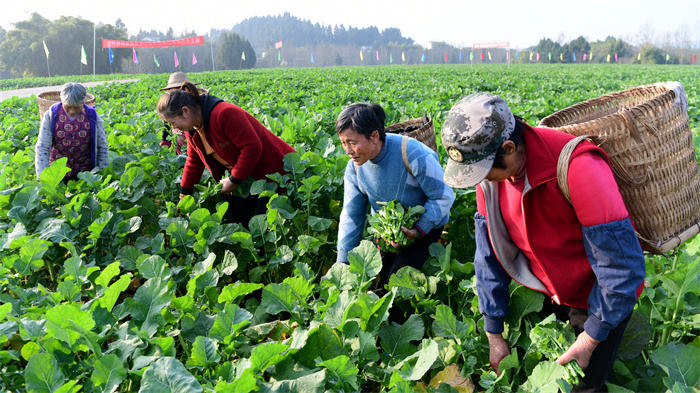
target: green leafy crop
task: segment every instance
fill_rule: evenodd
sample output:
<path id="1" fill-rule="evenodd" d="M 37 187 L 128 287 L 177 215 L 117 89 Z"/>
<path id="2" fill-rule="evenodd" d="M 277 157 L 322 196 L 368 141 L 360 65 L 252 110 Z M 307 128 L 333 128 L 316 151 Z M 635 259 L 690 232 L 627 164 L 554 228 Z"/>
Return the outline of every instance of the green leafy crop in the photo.
<path id="1" fill-rule="evenodd" d="M 403 247 L 410 245 L 414 239 L 408 240 L 405 234 L 400 227 L 404 227 L 411 229 L 425 211 L 424 207 L 420 205 L 408 208 L 402 203 L 398 201 L 390 201 L 388 202 L 378 202 L 382 207 L 376 214 L 369 217 L 368 222 L 369 225 L 368 230 L 369 234 L 375 237 L 381 250 L 387 252 L 396 252 L 401 248 L 392 247 L 392 242 L 397 243 Z"/>

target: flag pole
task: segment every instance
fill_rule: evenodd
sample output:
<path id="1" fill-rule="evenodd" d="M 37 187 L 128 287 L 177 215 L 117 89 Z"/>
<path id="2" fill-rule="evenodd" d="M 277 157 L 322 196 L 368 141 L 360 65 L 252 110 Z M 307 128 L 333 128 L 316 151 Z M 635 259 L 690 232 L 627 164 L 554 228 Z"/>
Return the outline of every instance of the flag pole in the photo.
<path id="1" fill-rule="evenodd" d="M 93 79 L 95 76 L 95 68 L 96 44 L 96 24 L 97 23 L 93 22 L 94 29 L 93 40 Z"/>
<path id="2" fill-rule="evenodd" d="M 50 79 L 50 74 L 49 61 L 47 56 L 47 68 L 48 76 Z"/>

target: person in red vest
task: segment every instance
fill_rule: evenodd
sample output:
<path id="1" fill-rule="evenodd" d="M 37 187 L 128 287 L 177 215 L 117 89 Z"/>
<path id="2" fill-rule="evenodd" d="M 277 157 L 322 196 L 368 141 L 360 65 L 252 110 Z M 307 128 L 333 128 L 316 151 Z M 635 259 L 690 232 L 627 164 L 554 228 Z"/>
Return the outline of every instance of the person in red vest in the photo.
<path id="1" fill-rule="evenodd" d="M 557 182 L 557 162 L 563 148 L 574 136 L 552 129 L 533 128 L 514 116 L 501 97 L 486 93 L 475 93 L 464 98 L 451 109 L 442 128 L 442 142 L 449 157 L 444 177 L 446 184 L 458 188 L 477 187 L 477 208 L 475 230 L 476 252 L 474 258 L 479 306 L 490 347 L 490 362 L 497 372 L 500 361 L 511 352 L 502 334 L 509 301 L 509 285 L 512 280 L 546 294 L 543 313 L 554 313 L 562 320 L 570 320 L 578 338 L 557 361 L 562 364 L 577 360 L 586 375 L 573 391 L 600 391 L 611 374 L 623 334 L 644 284 L 645 258 L 605 152 L 588 141 L 578 145 L 571 157 L 568 175 L 571 204 L 564 196 Z"/>
<path id="2" fill-rule="evenodd" d="M 248 178 L 256 180 L 265 179 L 267 174 L 284 173 L 283 157 L 294 149 L 264 126 L 249 113 L 234 104 L 226 102 L 217 97 L 207 94 L 200 95 L 195 85 L 186 81 L 179 89 L 164 94 L 158 101 L 157 110 L 162 120 L 168 122 L 174 129 L 189 130 L 184 133 L 187 140 L 188 152 L 181 181 L 181 197 L 192 194 L 194 185 L 200 181 L 205 167 L 209 170 L 214 179 L 221 182 L 223 187 L 221 193 L 230 204 L 229 210 L 232 221 L 247 224 L 254 215 L 264 213 L 266 207 L 267 199 L 252 195 L 245 198 L 231 195 L 238 185 Z M 225 170 L 230 172 L 230 176 L 222 179 Z"/>

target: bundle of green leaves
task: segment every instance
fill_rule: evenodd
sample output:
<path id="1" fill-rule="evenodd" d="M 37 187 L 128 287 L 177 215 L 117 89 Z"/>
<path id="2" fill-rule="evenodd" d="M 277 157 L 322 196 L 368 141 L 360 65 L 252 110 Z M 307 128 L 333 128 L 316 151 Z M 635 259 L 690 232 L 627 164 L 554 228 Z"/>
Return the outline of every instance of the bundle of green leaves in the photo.
<path id="1" fill-rule="evenodd" d="M 571 325 L 568 322 L 564 324 L 556 320 L 555 315 L 551 315 L 532 328 L 529 335 L 534 349 L 552 361 L 554 361 L 568 349 L 576 340 L 576 336 Z M 564 365 L 565 371 L 565 379 L 572 387 L 579 383 L 581 377 L 586 376 L 577 361 L 572 361 Z"/>
<path id="2" fill-rule="evenodd" d="M 405 233 L 401 230 L 401 226 L 411 229 L 425 211 L 424 207 L 420 205 L 408 208 L 401 202 L 395 200 L 387 202 L 377 202 L 383 207 L 374 215 L 369 216 L 368 221 L 369 225 L 368 232 L 372 237 L 376 238 L 380 249 L 386 252 L 397 252 L 400 248 L 393 247 L 391 242 L 397 243 L 402 247 L 410 245 L 415 239 L 408 240 Z"/>

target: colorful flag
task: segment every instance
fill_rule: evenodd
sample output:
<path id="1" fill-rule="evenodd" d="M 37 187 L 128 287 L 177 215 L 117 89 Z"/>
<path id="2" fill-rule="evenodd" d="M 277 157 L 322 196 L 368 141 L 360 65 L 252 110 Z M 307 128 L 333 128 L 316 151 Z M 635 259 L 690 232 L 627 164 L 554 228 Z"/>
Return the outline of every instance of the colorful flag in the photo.
<path id="1" fill-rule="evenodd" d="M 178 57 L 177 56 L 176 51 L 174 51 L 174 55 L 175 67 L 178 67 L 179 65 Z"/>
<path id="2" fill-rule="evenodd" d="M 529 61 L 532 61 L 533 55 L 535 53 L 531 52 L 530 51 L 530 56 Z"/>
<path id="3" fill-rule="evenodd" d="M 618 59 L 618 55 L 616 52 L 615 56 L 615 60 L 617 63 Z"/>
<path id="4" fill-rule="evenodd" d="M 405 61 L 405 54 L 406 53 L 402 52 L 402 61 L 406 62 Z"/>
<path id="5" fill-rule="evenodd" d="M 378 51 L 376 51 L 376 56 L 378 62 L 379 60 L 379 55 Z"/>
<path id="6" fill-rule="evenodd" d="M 278 61 L 281 61 L 281 51 L 279 51 L 278 54 Z"/>
<path id="7" fill-rule="evenodd" d="M 275 49 L 279 49 L 282 48 L 282 41 L 279 41 L 275 43 Z"/>
<path id="8" fill-rule="evenodd" d="M 593 55 L 592 50 L 589 55 L 589 61 L 592 61 L 593 57 Z"/>
<path id="9" fill-rule="evenodd" d="M 520 59 L 519 58 L 520 52 L 517 52 L 516 55 L 516 60 Z"/>
<path id="10" fill-rule="evenodd" d="M 139 64 L 139 62 L 136 51 L 135 52 L 135 48 L 132 48 L 133 56 L 133 62 L 137 64 Z"/>
<path id="11" fill-rule="evenodd" d="M 666 61 L 669 61 L 670 57 L 671 56 L 667 53 L 666 57 Z"/>
<path id="12" fill-rule="evenodd" d="M 113 63 L 114 57 L 113 51 L 112 51 L 111 47 L 107 49 L 109 49 L 109 60 L 110 64 Z"/>
<path id="13" fill-rule="evenodd" d="M 583 55 L 583 61 L 586 61 L 587 55 L 585 52 Z"/>
<path id="14" fill-rule="evenodd" d="M 506 54 L 506 60 L 509 60 L 509 49 Z"/>
<path id="15" fill-rule="evenodd" d="M 315 64 L 314 58 L 312 53 L 311 55 L 311 63 L 314 64 Z"/>
<path id="16" fill-rule="evenodd" d="M 563 53 L 560 53 L 560 61 L 563 61 Z"/>
<path id="17" fill-rule="evenodd" d="M 447 55 L 445 51 L 444 56 L 445 62 L 447 62 Z"/>
<path id="18" fill-rule="evenodd" d="M 87 65 L 87 58 L 85 50 L 83 45 L 81 45 L 81 63 Z"/>
<path id="19" fill-rule="evenodd" d="M 548 58 L 551 62 L 551 52 L 548 52 Z"/>
<path id="20" fill-rule="evenodd" d="M 640 61 L 641 61 L 641 51 L 638 55 L 638 56 L 637 60 Z"/>
<path id="21" fill-rule="evenodd" d="M 490 51 L 488 51 L 488 56 L 490 62 L 492 59 Z"/>
<path id="22" fill-rule="evenodd" d="M 360 51 L 360 58 L 362 62 L 363 60 L 363 53 L 361 49 Z"/>
<path id="23" fill-rule="evenodd" d="M 473 61 L 473 51 L 471 51 L 470 54 L 470 61 Z"/>
<path id="24" fill-rule="evenodd" d="M 540 57 L 540 55 L 538 51 L 537 53 L 536 60 L 539 61 Z"/>
<path id="25" fill-rule="evenodd" d="M 482 60 L 484 60 L 484 55 L 483 50 L 480 54 L 480 60 L 484 61 Z"/>
<path id="26" fill-rule="evenodd" d="M 423 53 L 421 60 L 423 62 L 425 62 L 425 56 Z"/>
<path id="27" fill-rule="evenodd" d="M 607 56 L 607 62 L 610 62 L 610 57 L 611 57 L 609 53 Z"/>
<path id="28" fill-rule="evenodd" d="M 576 57 L 575 53 L 572 53 L 573 61 L 576 62 Z"/>
<path id="29" fill-rule="evenodd" d="M 242 55 L 241 59 L 243 60 L 246 60 L 245 56 L 245 52 L 243 50 Z"/>
<path id="30" fill-rule="evenodd" d="M 695 54 L 693 54 L 692 57 L 692 62 L 695 63 L 696 62 L 695 58 Z"/>
<path id="31" fill-rule="evenodd" d="M 461 62 L 463 59 L 463 55 L 461 51 L 460 50 L 459 59 Z"/>
<path id="32" fill-rule="evenodd" d="M 390 63 L 393 63 L 393 57 L 391 53 L 390 56 Z"/>
<path id="33" fill-rule="evenodd" d="M 159 69 L 160 65 L 155 55 L 155 53 L 153 57 L 155 63 Z"/>
<path id="34" fill-rule="evenodd" d="M 47 60 L 49 57 L 49 51 L 47 46 L 44 40 L 43 43 L 43 44 Z"/>
<path id="35" fill-rule="evenodd" d="M 197 64 L 197 60 L 194 53 L 192 55 L 192 65 L 193 65 Z"/>

